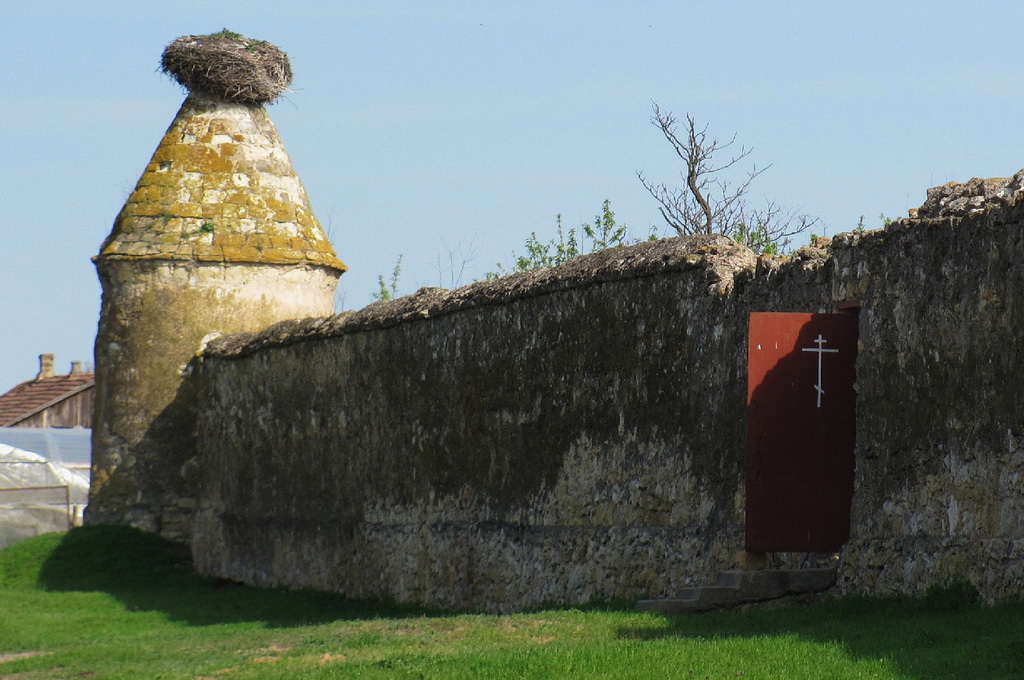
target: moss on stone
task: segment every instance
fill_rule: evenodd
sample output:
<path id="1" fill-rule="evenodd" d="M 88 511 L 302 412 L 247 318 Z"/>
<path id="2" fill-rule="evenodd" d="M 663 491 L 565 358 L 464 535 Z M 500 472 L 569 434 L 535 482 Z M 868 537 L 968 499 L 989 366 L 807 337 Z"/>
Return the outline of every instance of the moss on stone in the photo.
<path id="1" fill-rule="evenodd" d="M 189 258 L 201 261 L 224 261 L 311 264 L 344 270 L 311 210 L 299 180 L 294 175 L 273 125 L 263 110 L 191 99 L 186 101 L 121 212 L 99 257 Z M 186 223 L 178 228 L 194 243 L 187 256 L 176 241 L 166 236 L 165 224 L 154 220 L 178 220 Z M 200 238 L 205 232 L 187 220 L 210 221 L 215 239 Z M 238 189 L 239 177 L 245 178 L 245 190 Z M 250 241 L 257 232 L 263 237 L 258 241 Z M 246 130 L 260 130 L 261 134 L 247 134 Z M 259 153 L 249 151 L 259 145 Z"/>

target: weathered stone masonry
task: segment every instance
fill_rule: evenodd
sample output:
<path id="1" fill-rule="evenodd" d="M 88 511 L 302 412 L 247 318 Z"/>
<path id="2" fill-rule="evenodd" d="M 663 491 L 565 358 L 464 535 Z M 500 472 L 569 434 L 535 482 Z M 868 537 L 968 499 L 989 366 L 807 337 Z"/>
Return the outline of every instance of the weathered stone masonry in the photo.
<path id="1" fill-rule="evenodd" d="M 750 311 L 832 311 L 842 300 L 860 302 L 861 351 L 858 361 L 858 452 L 851 540 L 841 557 L 840 586 L 847 591 L 912 592 L 962 574 L 991 598 L 1020 593 L 1024 537 L 1024 358 L 1017 339 L 1024 336 L 1024 205 L 1004 190 L 987 208 L 936 209 L 878 231 L 840 235 L 826 248 L 805 248 L 794 260 L 760 258 L 722 237 L 664 241 L 587 256 L 557 269 L 446 291 L 428 288 L 414 296 L 334 317 L 280 324 L 262 333 L 218 338 L 205 351 L 199 371 L 199 486 L 193 554 L 203 570 L 253 583 L 330 588 L 347 594 L 501 610 L 553 602 L 580 603 L 592 598 L 666 596 L 732 565 L 733 553 L 742 548 L 746 318 Z M 936 205 L 953 196 L 949 189 L 929 198 Z"/>
<path id="2" fill-rule="evenodd" d="M 96 344 L 97 388 L 92 479 L 87 521 L 128 523 L 181 540 L 187 539 L 194 502 L 190 472 L 194 465 L 194 397 L 188 366 L 207 335 L 256 330 L 281 320 L 330 314 L 337 278 L 345 270 L 324 235 L 273 124 L 262 107 L 230 103 L 193 93 L 187 98 L 118 216 L 95 261 L 104 293 Z"/>
<path id="3" fill-rule="evenodd" d="M 194 550 L 202 568 L 250 581 L 333 588 L 355 596 L 386 596 L 444 604 L 503 607 L 624 595 L 688 579 L 691 556 L 714 565 L 736 548 L 742 520 L 736 494 L 743 454 L 737 447 L 716 458 L 701 453 L 720 438 L 736 439 L 732 425 L 709 417 L 717 410 L 742 418 L 742 403 L 728 403 L 726 393 L 679 388 L 702 380 L 708 366 L 720 367 L 719 382 L 739 380 L 739 362 L 712 362 L 710 356 L 740 338 L 741 328 L 680 323 L 685 315 L 728 316 L 729 299 L 706 289 L 731 285 L 710 268 L 691 264 L 666 243 L 650 248 L 655 271 L 661 268 L 660 251 L 675 261 L 672 274 L 596 283 L 590 270 L 564 270 L 477 287 L 463 302 L 438 291 L 345 317 L 288 326 L 286 342 L 304 331 L 319 339 L 252 353 L 243 345 L 231 360 L 209 357 L 203 364 L 202 426 L 203 506 L 196 521 Z M 721 238 L 706 246 L 720 259 L 751 256 Z M 408 320 L 395 319 L 392 310 L 409 304 Z M 220 345 L 227 353 L 237 337 Z"/>
<path id="4" fill-rule="evenodd" d="M 847 294 L 864 300 L 861 322 L 862 348 L 858 363 L 858 448 L 852 536 L 843 553 L 840 578 L 843 589 L 882 592 L 914 592 L 957 575 L 968 577 L 989 599 L 1024 594 L 1024 349 L 1024 216 L 1018 172 L 984 210 L 981 199 L 994 188 L 976 180 L 971 184 L 933 189 L 917 220 L 904 220 L 835 252 L 837 283 Z"/>

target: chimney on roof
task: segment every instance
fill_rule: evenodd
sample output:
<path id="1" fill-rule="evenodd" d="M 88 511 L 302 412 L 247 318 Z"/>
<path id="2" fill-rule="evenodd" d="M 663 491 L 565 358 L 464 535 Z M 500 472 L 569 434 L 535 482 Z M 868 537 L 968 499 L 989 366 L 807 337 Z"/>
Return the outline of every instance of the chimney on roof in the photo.
<path id="1" fill-rule="evenodd" d="M 39 355 L 40 365 L 40 369 L 36 378 L 37 380 L 45 378 L 53 377 L 54 373 L 54 363 L 55 355 L 51 353 L 47 353 Z"/>
<path id="2" fill-rule="evenodd" d="M 71 366 L 70 375 L 77 375 L 83 373 L 82 361 L 78 360 L 71 361 Z"/>

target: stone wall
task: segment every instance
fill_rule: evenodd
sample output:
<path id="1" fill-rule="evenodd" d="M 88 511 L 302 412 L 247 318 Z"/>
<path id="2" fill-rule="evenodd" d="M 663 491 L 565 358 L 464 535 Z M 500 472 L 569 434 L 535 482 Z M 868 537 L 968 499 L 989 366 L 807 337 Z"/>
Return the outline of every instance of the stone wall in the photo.
<path id="1" fill-rule="evenodd" d="M 187 539 L 195 499 L 186 464 L 195 456 L 194 423 L 195 391 L 188 377 L 189 363 L 207 337 L 223 332 L 259 329 L 285 318 L 293 318 L 331 311 L 337 274 L 325 268 L 236 263 L 199 263 L 155 259 L 137 261 L 99 260 L 97 264 L 104 291 L 96 343 L 96 409 L 93 427 L 93 464 L 87 520 L 91 523 L 125 523 L 178 540 Z"/>
<path id="2" fill-rule="evenodd" d="M 1024 224 L 1022 203 L 978 209 L 978 202 L 960 201 L 967 205 L 959 212 L 895 223 L 883 232 L 847 241 L 833 251 L 847 294 L 865 300 L 861 321 L 861 352 L 858 364 L 858 452 L 851 541 L 844 550 L 840 574 L 841 588 L 886 593 L 915 592 L 958 575 L 968 578 L 990 599 L 1024 594 L 1024 390 Z M 943 193 L 934 190 L 929 203 L 936 205 Z"/>
<path id="3" fill-rule="evenodd" d="M 235 336 L 213 342 L 201 363 L 200 457 L 204 483 L 195 525 L 194 554 L 201 569 L 249 582 L 327 588 L 356 597 L 379 596 L 450 606 L 508 608 L 664 593 L 708 579 L 742 547 L 744 454 L 745 318 L 750 304 L 819 311 L 821 287 L 775 285 L 815 279 L 817 272 L 794 265 L 735 296 L 733 275 L 755 267 L 753 254 L 723 237 L 690 240 L 674 239 L 588 256 L 555 270 L 524 274 L 455 291 L 425 290 L 418 295 L 331 319 L 282 324 L 259 336 Z"/>
<path id="4" fill-rule="evenodd" d="M 833 311 L 840 301 L 860 302 L 861 352 L 858 359 L 858 450 L 851 540 L 841 556 L 840 585 L 844 590 L 915 591 L 958 575 L 968 576 L 990 598 L 1020 593 L 1024 449 L 1024 358 L 1014 340 L 1024 335 L 1023 206 L 1012 196 L 996 204 L 906 219 L 877 232 L 845 234 L 786 258 L 759 258 L 722 237 L 674 239 L 586 256 L 562 267 L 448 291 L 425 289 L 416 295 L 335 317 L 279 324 L 259 334 L 224 337 L 208 346 L 198 370 L 200 500 L 194 519 L 193 555 L 202 570 L 252 583 L 326 588 L 347 594 L 499 610 L 618 597 L 669 596 L 730 566 L 743 543 L 745 354 L 746 322 L 750 311 Z"/>

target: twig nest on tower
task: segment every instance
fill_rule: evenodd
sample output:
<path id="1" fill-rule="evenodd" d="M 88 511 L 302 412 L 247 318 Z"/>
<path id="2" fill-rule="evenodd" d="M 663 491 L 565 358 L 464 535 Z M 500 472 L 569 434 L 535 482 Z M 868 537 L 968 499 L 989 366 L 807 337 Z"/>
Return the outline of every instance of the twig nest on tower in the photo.
<path id="1" fill-rule="evenodd" d="M 161 58 L 161 70 L 190 91 L 207 95 L 230 102 L 257 105 L 273 102 L 286 91 L 292 80 L 292 72 L 287 54 L 269 42 L 252 40 L 226 29 L 218 33 L 198 36 L 191 35 L 179 37 L 166 47 Z"/>

